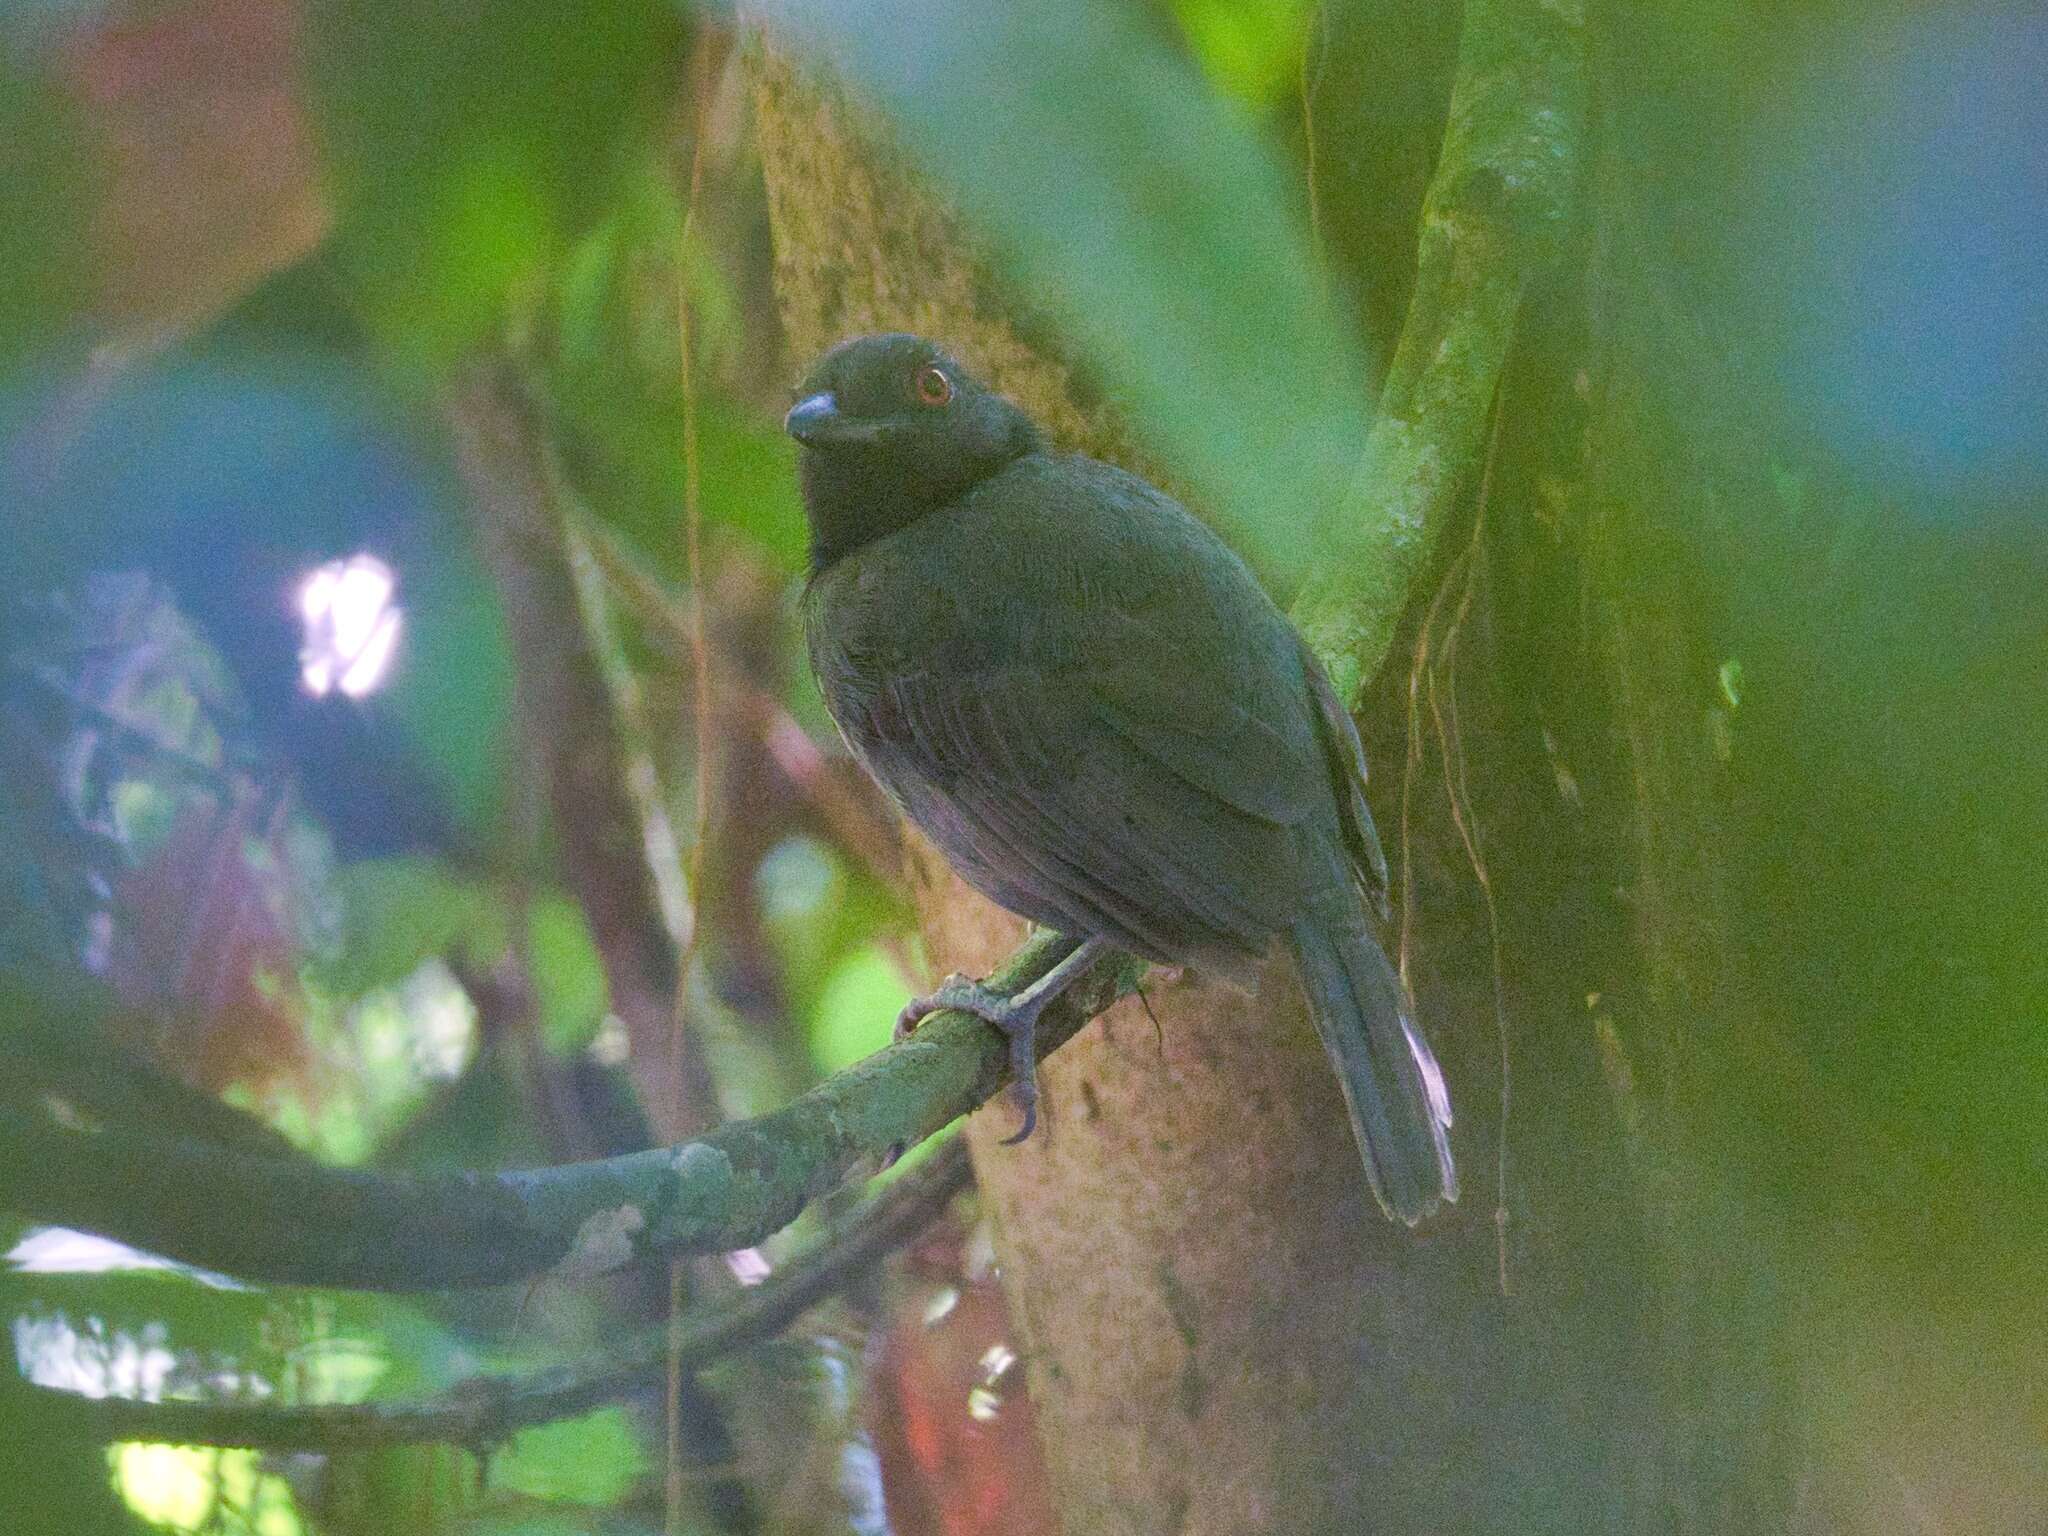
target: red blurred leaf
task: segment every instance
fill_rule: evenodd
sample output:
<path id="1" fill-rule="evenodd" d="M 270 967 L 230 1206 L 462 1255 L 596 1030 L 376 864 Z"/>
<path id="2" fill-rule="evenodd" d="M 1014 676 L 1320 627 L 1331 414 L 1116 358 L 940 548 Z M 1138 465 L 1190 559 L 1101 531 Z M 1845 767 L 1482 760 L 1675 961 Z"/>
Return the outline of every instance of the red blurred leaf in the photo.
<path id="1" fill-rule="evenodd" d="M 265 275 L 300 258 L 325 236 L 330 216 L 299 84 L 299 8 L 294 0 L 182 0 L 128 20 L 86 22 L 65 41 L 60 66 L 67 89 L 89 115 L 106 192 L 97 216 L 103 318 L 121 326 L 145 327 L 194 320 L 224 305 Z"/>
<path id="2" fill-rule="evenodd" d="M 114 902 L 115 937 L 108 972 L 122 1000 L 148 1018 L 154 1038 L 129 1042 L 191 1086 L 217 1091 L 232 1083 L 264 1083 L 303 1072 L 311 1058 L 302 1029 L 305 1002 L 297 978 L 301 950 L 290 921 L 288 874 L 278 835 L 284 812 L 276 798 L 245 795 L 227 813 L 205 800 L 188 803 L 159 850 L 119 881 Z"/>
<path id="3" fill-rule="evenodd" d="M 869 1397 L 870 1431 L 879 1456 L 892 1528 L 901 1536 L 1040 1536 L 1058 1530 L 1029 1401 L 1003 1294 L 996 1281 L 955 1275 L 950 1281 L 917 1285 L 898 1309 L 877 1349 Z"/>

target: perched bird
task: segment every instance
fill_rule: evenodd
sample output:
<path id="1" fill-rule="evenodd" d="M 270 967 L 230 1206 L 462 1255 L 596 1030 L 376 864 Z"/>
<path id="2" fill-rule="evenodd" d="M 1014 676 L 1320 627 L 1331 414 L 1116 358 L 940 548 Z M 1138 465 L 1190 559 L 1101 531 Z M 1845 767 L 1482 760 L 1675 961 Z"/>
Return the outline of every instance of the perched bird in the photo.
<path id="1" fill-rule="evenodd" d="M 1073 939 L 1076 947 L 1044 980 L 1008 998 L 957 975 L 904 1010 L 899 1030 L 940 1006 L 977 1013 L 1009 1034 L 1026 1137 L 1036 1116 L 1032 1031 L 1041 1008 L 1108 948 L 1243 980 L 1279 936 L 1294 954 L 1315 1024 L 1341 1081 L 1370 1184 L 1388 1214 L 1412 1224 L 1457 1195 L 1446 1087 L 1366 914 L 1366 898 L 1383 905 L 1387 869 L 1362 792 L 1366 765 L 1355 729 L 1316 660 L 1240 559 L 1174 500 L 1136 476 L 1083 456 L 1053 452 L 1026 415 L 926 339 L 893 333 L 846 341 L 815 364 L 788 415 L 812 540 L 805 617 L 809 654 L 827 705 L 854 755 L 969 883 L 1001 906 Z"/>

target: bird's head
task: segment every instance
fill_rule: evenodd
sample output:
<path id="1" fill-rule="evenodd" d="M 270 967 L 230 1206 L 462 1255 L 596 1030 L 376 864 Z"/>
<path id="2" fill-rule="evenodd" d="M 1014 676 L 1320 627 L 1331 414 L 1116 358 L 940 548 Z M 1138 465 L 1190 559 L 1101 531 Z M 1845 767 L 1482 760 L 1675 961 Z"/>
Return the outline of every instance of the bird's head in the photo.
<path id="1" fill-rule="evenodd" d="M 799 442 L 799 476 L 810 527 L 814 571 L 947 505 L 1005 465 L 1041 445 L 1038 432 L 1019 408 L 975 379 L 934 343 L 910 334 L 892 333 L 855 338 L 832 348 L 811 368 L 785 421 L 785 429 Z"/>

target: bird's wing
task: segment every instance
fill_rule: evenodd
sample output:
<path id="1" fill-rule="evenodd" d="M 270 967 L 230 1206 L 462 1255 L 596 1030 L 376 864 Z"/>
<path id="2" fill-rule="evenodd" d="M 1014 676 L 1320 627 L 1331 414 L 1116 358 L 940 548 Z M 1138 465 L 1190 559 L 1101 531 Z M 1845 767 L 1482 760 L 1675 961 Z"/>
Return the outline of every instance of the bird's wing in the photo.
<path id="1" fill-rule="evenodd" d="M 1021 667 L 907 673 L 885 682 L 847 732 L 875 772 L 969 879 L 1003 904 L 1071 931 L 1101 934 L 1150 959 L 1208 962 L 1257 954 L 1300 905 L 1301 883 L 1293 828 L 1220 795 L 1207 784 L 1206 754 L 1185 744 L 1188 732 L 1160 731 L 1104 705 L 1088 672 Z M 1196 772 L 1180 772 L 1173 759 L 1188 759 Z"/>
<path id="2" fill-rule="evenodd" d="M 1144 614 L 1118 609 L 1099 617 L 1096 640 L 1101 662 L 1085 669 L 1086 685 L 1094 712 L 1160 765 L 1228 806 L 1278 825 L 1294 825 L 1314 815 L 1328 801 L 1327 771 L 1312 730 L 1296 657 L 1282 650 L 1277 670 L 1260 666 L 1268 637 L 1255 632 L 1228 646 L 1209 634 L 1169 638 L 1163 626 L 1148 623 Z"/>

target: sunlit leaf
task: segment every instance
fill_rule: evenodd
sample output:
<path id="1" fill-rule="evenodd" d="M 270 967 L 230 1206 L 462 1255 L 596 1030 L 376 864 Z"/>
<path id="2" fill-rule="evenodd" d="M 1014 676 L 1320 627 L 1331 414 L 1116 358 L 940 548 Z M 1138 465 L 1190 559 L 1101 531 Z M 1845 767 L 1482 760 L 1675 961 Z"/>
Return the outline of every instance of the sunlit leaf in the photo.
<path id="1" fill-rule="evenodd" d="M 1306 0 L 1174 0 L 1174 14 L 1203 69 L 1224 90 L 1255 107 L 1266 107 L 1286 95 L 1299 76 L 1306 27 L 1315 7 Z"/>
<path id="2" fill-rule="evenodd" d="M 111 1456 L 113 1474 L 131 1508 L 149 1523 L 184 1531 L 198 1530 L 219 1497 L 220 1455 L 205 1448 L 141 1444 L 127 1444 L 115 1447 Z"/>

